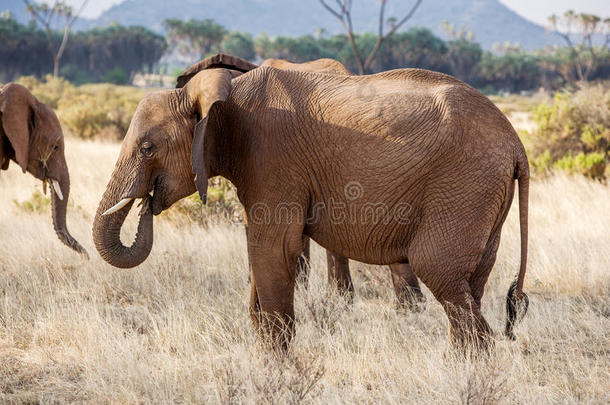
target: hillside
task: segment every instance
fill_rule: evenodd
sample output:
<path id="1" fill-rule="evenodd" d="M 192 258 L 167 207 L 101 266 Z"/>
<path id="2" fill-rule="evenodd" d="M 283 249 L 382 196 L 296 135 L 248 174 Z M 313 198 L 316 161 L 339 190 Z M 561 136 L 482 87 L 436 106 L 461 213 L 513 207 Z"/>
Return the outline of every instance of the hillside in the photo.
<path id="1" fill-rule="evenodd" d="M 285 0 L 281 1 L 263 0 L 234 0 L 228 8 L 225 3 L 212 0 L 183 0 L 180 7 L 165 0 L 127 0 L 110 8 L 95 20 L 81 20 L 78 24 L 78 28 L 89 28 L 95 26 L 105 26 L 115 22 L 126 25 L 143 25 L 158 31 L 162 30 L 161 23 L 165 18 L 198 19 L 212 18 L 229 29 L 249 32 L 253 34 L 265 32 L 271 35 L 287 35 L 291 36 L 311 34 L 319 28 L 324 28 L 327 33 L 336 33 L 342 31 L 339 22 L 324 9 L 317 0 Z M 449 21 L 459 27 L 464 26 L 475 34 L 475 39 L 488 49 L 495 43 L 508 41 L 520 43 L 526 49 L 540 48 L 548 44 L 557 42 L 557 38 L 547 35 L 543 27 L 529 21 L 507 8 L 497 0 L 425 0 L 413 18 L 405 27 L 424 26 L 441 36 L 440 24 L 444 21 Z M 360 0 L 354 6 L 354 24 L 357 31 L 376 32 L 378 0 Z M 392 1 L 388 3 L 386 17 L 401 17 L 410 7 L 412 2 Z M 19 0 L 3 0 L 0 9 L 10 8 L 17 17 L 23 16 L 23 2 Z"/>

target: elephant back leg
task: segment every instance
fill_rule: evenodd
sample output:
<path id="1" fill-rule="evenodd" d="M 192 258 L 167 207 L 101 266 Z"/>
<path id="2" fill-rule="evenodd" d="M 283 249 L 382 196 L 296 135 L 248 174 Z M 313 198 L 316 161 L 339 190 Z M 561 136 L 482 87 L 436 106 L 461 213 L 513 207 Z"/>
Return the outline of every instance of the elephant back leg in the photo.
<path id="1" fill-rule="evenodd" d="M 296 279 L 301 280 L 304 287 L 307 288 L 308 284 L 310 267 L 310 240 L 308 236 L 304 236 L 304 247 L 303 251 L 297 260 L 296 269 Z"/>
<path id="2" fill-rule="evenodd" d="M 480 306 L 484 292 L 484 288 L 496 260 L 496 256 L 500 240 L 500 232 L 497 232 L 491 236 L 484 253 L 479 263 L 475 269 L 469 280 L 469 285 L 475 302 Z"/>
<path id="3" fill-rule="evenodd" d="M 389 265 L 393 285 L 395 292 L 399 309 L 418 310 L 418 304 L 425 302 L 425 298 L 421 290 L 418 279 L 408 262 L 403 263 L 397 263 Z"/>
<path id="4" fill-rule="evenodd" d="M 428 215 L 426 221 L 422 223 L 411 243 L 408 250 L 409 261 L 414 272 L 430 290 L 443 307 L 450 322 L 451 339 L 456 346 L 464 349 L 468 347 L 485 348 L 490 344 L 492 332 L 481 312 L 480 302 L 475 299 L 469 280 L 479 265 L 490 237 L 494 221 L 488 219 L 489 215 L 482 214 L 477 222 L 473 217 L 468 220 L 459 221 L 440 215 Z"/>
<path id="5" fill-rule="evenodd" d="M 501 214 L 498 217 L 488 241 L 481 259 L 469 280 L 469 284 L 476 303 L 480 305 L 486 283 L 495 263 L 501 235 L 501 229 L 510 209 L 512 203 L 514 192 L 514 183 L 511 183 Z"/>
<path id="6" fill-rule="evenodd" d="M 327 249 L 326 253 L 327 257 L 327 264 L 328 280 L 329 286 L 337 288 L 337 290 L 340 294 L 345 295 L 352 303 L 354 294 L 354 288 L 351 277 L 349 267 L 349 260 L 345 257 L 331 252 Z"/>

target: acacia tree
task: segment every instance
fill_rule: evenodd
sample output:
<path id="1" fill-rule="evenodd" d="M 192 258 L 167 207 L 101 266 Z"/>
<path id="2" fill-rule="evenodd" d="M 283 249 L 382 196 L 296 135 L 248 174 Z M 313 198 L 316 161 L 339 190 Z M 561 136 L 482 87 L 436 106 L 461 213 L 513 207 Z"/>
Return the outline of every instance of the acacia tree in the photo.
<path id="1" fill-rule="evenodd" d="M 448 60 L 452 70 L 452 74 L 458 78 L 467 82 L 472 82 L 477 71 L 473 67 L 477 66 L 483 56 L 483 51 L 480 45 L 474 41 L 474 34 L 463 27 L 457 30 L 454 24 L 445 21 L 441 24 L 441 28 L 447 37 L 446 45 L 448 49 Z"/>
<path id="2" fill-rule="evenodd" d="M 602 19 L 598 16 L 591 14 L 584 13 L 576 14 L 573 10 L 568 10 L 561 16 L 553 15 L 548 18 L 548 29 L 552 31 L 564 39 L 570 50 L 571 61 L 574 65 L 575 70 L 579 81 L 587 81 L 590 74 L 597 67 L 597 50 L 607 48 L 610 44 L 610 18 Z M 596 34 L 601 34 L 605 35 L 604 41 L 600 47 L 594 46 L 593 39 Z M 572 36 L 576 31 L 581 37 L 580 43 L 576 43 Z"/>
<path id="3" fill-rule="evenodd" d="M 375 59 L 378 52 L 385 40 L 391 36 L 403 25 L 411 18 L 423 0 L 417 0 L 408 13 L 400 20 L 394 17 L 390 17 L 387 21 L 384 21 L 385 8 L 387 4 L 388 0 L 380 0 L 380 6 L 377 39 L 373 48 L 367 57 L 364 59 L 356 43 L 352 19 L 352 0 L 335 0 L 336 7 L 332 7 L 327 0 L 320 0 L 321 5 L 340 21 L 353 51 L 360 74 L 364 74 L 369 71 Z M 384 33 L 384 26 L 387 22 L 390 28 L 387 33 Z"/>
<path id="4" fill-rule="evenodd" d="M 74 13 L 74 9 L 62 1 L 54 1 L 52 6 L 46 3 L 34 3 L 28 0 L 24 0 L 27 7 L 27 12 L 33 17 L 35 21 L 41 24 L 45 31 L 49 47 L 52 54 L 54 67 L 53 72 L 54 77 L 58 77 L 59 73 L 59 64 L 65 50 L 70 32 L 73 25 L 88 2 L 88 0 L 84 0 L 78 10 Z M 63 34 L 60 43 L 54 35 L 53 27 L 60 19 L 63 20 Z"/>
<path id="5" fill-rule="evenodd" d="M 188 56 L 191 56 L 196 59 L 203 58 L 222 42 L 227 32 L 224 27 L 210 19 L 202 20 L 197 20 L 191 19 L 187 21 L 183 21 L 179 19 L 167 19 L 163 21 L 163 25 L 167 32 L 167 38 L 170 45 L 177 45 L 182 53 Z M 196 53 L 196 55 L 191 54 Z"/>

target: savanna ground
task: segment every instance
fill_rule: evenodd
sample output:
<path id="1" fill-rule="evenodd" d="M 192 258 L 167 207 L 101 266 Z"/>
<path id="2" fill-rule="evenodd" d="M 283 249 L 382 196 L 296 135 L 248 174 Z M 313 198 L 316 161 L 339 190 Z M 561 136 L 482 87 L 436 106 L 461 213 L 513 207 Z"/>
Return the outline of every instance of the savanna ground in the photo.
<path id="1" fill-rule="evenodd" d="M 610 403 L 610 186 L 583 178 L 556 175 L 532 181 L 530 203 L 530 256 L 525 288 L 531 298 L 530 311 L 516 331 L 518 341 L 510 342 L 498 337 L 493 355 L 488 358 L 463 358 L 449 347 L 447 318 L 427 289 L 425 309 L 420 312 L 397 312 L 388 268 L 351 262 L 357 296 L 353 306 L 327 289 L 325 255 L 320 247 L 313 248 L 309 289 L 298 288 L 296 298 L 297 335 L 287 356 L 278 357 L 261 348 L 248 317 L 249 282 L 244 230 L 241 225 L 220 224 L 203 227 L 176 211 L 155 219 L 155 240 L 152 253 L 144 264 L 128 271 L 111 267 L 97 255 L 91 239 L 91 219 L 118 155 L 119 145 L 68 138 L 66 150 L 72 178 L 68 227 L 92 256 L 88 262 L 56 240 L 48 205 L 40 194 L 41 184 L 12 165 L 0 178 L 0 403 L 86 401 L 106 403 L 298 403 L 537 403 Z M 505 322 L 505 295 L 519 264 L 519 227 L 515 205 L 504 228 L 499 254 L 483 300 L 483 311 L 494 330 L 500 332 Z M 134 232 L 135 208 L 124 234 L 127 241 Z"/>

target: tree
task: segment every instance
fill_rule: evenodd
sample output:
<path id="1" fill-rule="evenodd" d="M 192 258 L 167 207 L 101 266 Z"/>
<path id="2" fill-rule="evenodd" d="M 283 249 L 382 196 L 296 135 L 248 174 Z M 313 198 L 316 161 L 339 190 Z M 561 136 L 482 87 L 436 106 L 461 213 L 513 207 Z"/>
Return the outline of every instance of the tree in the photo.
<path id="1" fill-rule="evenodd" d="M 326 0 L 319 0 L 323 7 L 340 21 L 345 32 L 357 62 L 358 69 L 360 74 L 364 74 L 368 72 L 376 57 L 377 53 L 386 39 L 393 35 L 402 25 L 411 18 L 423 0 L 417 0 L 408 13 L 400 20 L 394 17 L 390 17 L 387 22 L 390 28 L 388 32 L 384 34 L 384 18 L 385 8 L 388 0 L 380 0 L 380 8 L 377 38 L 373 47 L 365 60 L 363 58 L 356 42 L 352 20 L 352 0 L 335 0 L 337 8 L 331 7 Z"/>
<path id="2" fill-rule="evenodd" d="M 455 25 L 448 22 L 443 22 L 440 27 L 445 33 L 448 38 L 446 44 L 448 48 L 448 61 L 451 66 L 452 74 L 462 80 L 469 82 L 473 80 L 475 73 L 473 67 L 478 65 L 481 60 L 483 53 L 481 46 L 474 41 L 474 35 L 471 31 L 467 31 L 464 27 L 456 31 Z"/>
<path id="3" fill-rule="evenodd" d="M 46 3 L 33 3 L 29 0 L 24 0 L 27 7 L 27 12 L 44 28 L 50 50 L 53 56 L 53 73 L 54 77 L 58 77 L 59 73 L 59 64 L 65 50 L 70 32 L 73 25 L 89 0 L 84 0 L 77 12 L 71 7 L 64 2 L 55 0 L 52 6 Z M 53 33 L 53 25 L 56 24 L 58 19 L 63 19 L 63 34 L 59 43 Z"/>
<path id="4" fill-rule="evenodd" d="M 598 49 L 607 49 L 610 44 L 610 18 L 602 19 L 598 16 L 591 14 L 583 13 L 577 14 L 571 10 L 567 10 L 563 16 L 551 15 L 548 19 L 548 29 L 552 31 L 564 39 L 570 50 L 571 58 L 579 81 L 587 81 L 591 72 L 597 67 L 597 53 Z M 601 47 L 594 46 L 593 37 L 597 34 L 605 34 L 605 39 Z M 575 43 L 572 37 L 574 32 L 580 33 L 581 37 L 580 43 Z M 572 81 L 568 76 L 566 80 Z"/>
<path id="5" fill-rule="evenodd" d="M 255 58 L 254 42 L 250 34 L 233 31 L 226 35 L 219 46 L 221 52 L 237 56 L 249 60 L 251 60 Z"/>
<path id="6" fill-rule="evenodd" d="M 51 58 L 45 35 L 43 31 L 34 26 L 27 26 L 20 24 L 12 18 L 7 17 L 5 18 L 0 18 L 0 62 L 0 81 L 5 83 L 12 80 L 21 75 L 34 75 L 41 76 L 51 71 L 52 67 Z"/>
<path id="7" fill-rule="evenodd" d="M 485 51 L 477 67 L 477 76 L 476 85 L 483 87 L 488 87 L 513 93 L 521 90 L 532 89 L 538 86 L 543 77 L 540 67 L 540 62 L 537 56 L 531 53 L 526 52 L 517 44 L 507 43 L 495 46 L 494 53 Z"/>
<path id="8" fill-rule="evenodd" d="M 120 69 L 128 82 L 137 71 L 146 70 L 150 71 L 158 62 L 167 48 L 165 38 L 146 28 L 137 26 L 125 27 L 115 24 L 107 27 L 75 32 L 70 35 L 70 44 L 66 49 L 61 60 L 59 75 L 77 84 L 106 80 L 109 76 L 113 82 L 125 81 L 118 73 Z M 44 30 L 34 25 L 23 25 L 12 19 L 0 18 L 0 78 L 0 82 L 12 81 L 23 75 L 32 75 L 43 77 L 53 71 L 52 57 Z M 59 41 L 59 33 L 54 31 L 55 39 Z"/>
<path id="9" fill-rule="evenodd" d="M 165 19 L 163 25 L 167 31 L 168 42 L 172 45 L 178 45 L 181 52 L 196 59 L 203 58 L 213 50 L 219 46 L 227 32 L 224 27 L 210 19 L 202 20 L 197 20 L 191 19 L 187 21 L 183 21 L 178 19 Z M 191 55 L 194 53 L 198 55 Z"/>
<path id="10" fill-rule="evenodd" d="M 167 47 L 165 38 L 146 28 L 137 26 L 126 27 L 114 24 L 108 27 L 100 27 L 87 31 L 81 31 L 74 34 L 70 48 L 66 51 L 64 67 L 73 66 L 79 70 L 89 72 L 94 80 L 110 80 L 114 82 L 120 81 L 118 71 L 122 70 L 128 82 L 137 71 L 150 71 L 163 55 Z M 62 67 L 61 75 L 75 81 L 76 77 L 71 77 Z"/>
<path id="11" fill-rule="evenodd" d="M 379 52 L 377 59 L 371 68 L 374 72 L 407 67 L 414 67 L 434 70 L 449 73 L 450 69 L 447 60 L 447 54 L 448 50 L 444 41 L 440 38 L 434 35 L 429 29 L 421 27 L 412 28 L 405 32 L 398 33 L 389 38 Z"/>

